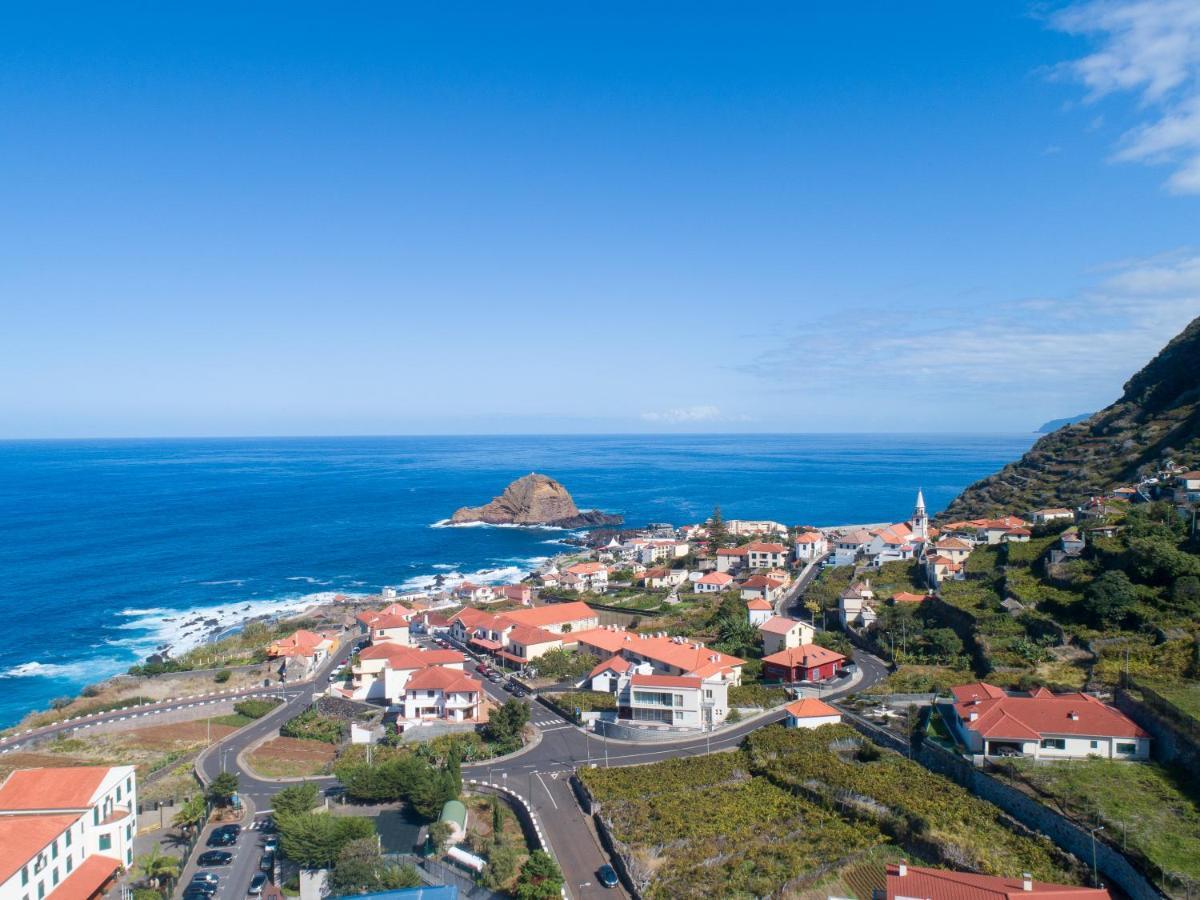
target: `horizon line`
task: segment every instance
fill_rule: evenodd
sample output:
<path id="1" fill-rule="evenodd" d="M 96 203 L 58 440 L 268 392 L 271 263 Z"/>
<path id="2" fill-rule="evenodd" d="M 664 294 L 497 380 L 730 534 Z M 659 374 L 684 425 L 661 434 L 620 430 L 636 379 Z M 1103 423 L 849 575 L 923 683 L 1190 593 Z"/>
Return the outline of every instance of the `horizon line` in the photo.
<path id="1" fill-rule="evenodd" d="M 643 438 L 666 437 L 773 437 L 870 435 L 887 436 L 1034 436 L 1044 434 L 1040 431 L 1001 431 L 933 430 L 927 431 L 850 430 L 842 431 L 727 431 L 582 432 L 493 432 L 341 433 L 312 434 L 294 433 L 264 434 L 164 435 L 160 434 L 0 437 L 0 443 L 32 443 L 104 441 L 172 441 L 273 440 L 424 438 L 462 437 L 466 438 L 539 437 L 636 437 Z"/>

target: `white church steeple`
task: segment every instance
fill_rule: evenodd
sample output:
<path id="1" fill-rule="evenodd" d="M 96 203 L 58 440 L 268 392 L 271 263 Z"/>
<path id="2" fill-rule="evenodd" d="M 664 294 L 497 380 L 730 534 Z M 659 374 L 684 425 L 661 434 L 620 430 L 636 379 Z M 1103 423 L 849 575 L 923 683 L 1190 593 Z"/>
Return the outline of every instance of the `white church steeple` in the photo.
<path id="1" fill-rule="evenodd" d="M 911 523 L 913 537 L 922 540 L 927 540 L 928 536 L 928 519 L 923 495 L 923 491 L 919 487 L 917 495 L 915 507 Z"/>

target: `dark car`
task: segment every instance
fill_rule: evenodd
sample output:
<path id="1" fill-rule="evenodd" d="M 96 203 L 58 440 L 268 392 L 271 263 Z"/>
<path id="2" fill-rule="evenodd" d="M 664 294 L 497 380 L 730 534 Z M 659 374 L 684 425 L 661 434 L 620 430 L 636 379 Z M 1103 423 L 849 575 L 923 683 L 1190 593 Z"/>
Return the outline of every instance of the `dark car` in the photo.
<path id="1" fill-rule="evenodd" d="M 229 865 L 233 858 L 233 854 L 226 851 L 211 850 L 200 854 L 198 858 L 198 865 L 205 867 Z"/>
<path id="2" fill-rule="evenodd" d="M 240 833 L 240 826 L 222 826 L 214 830 L 206 841 L 206 845 L 210 847 L 217 847 L 230 846 L 235 844 Z"/>
<path id="3" fill-rule="evenodd" d="M 254 875 L 251 880 L 247 892 L 248 895 L 255 896 L 261 895 L 264 887 L 268 880 L 266 874 L 259 872 Z"/>
<path id="4" fill-rule="evenodd" d="M 277 826 L 272 816 L 257 820 L 257 827 L 261 834 L 274 834 L 277 830 Z"/>
<path id="5" fill-rule="evenodd" d="M 259 867 L 261 871 L 269 873 L 274 871 L 275 860 L 273 852 L 264 852 L 260 858 Z"/>
<path id="6" fill-rule="evenodd" d="M 277 851 L 279 844 L 279 837 L 272 835 L 265 838 L 263 842 L 263 848 L 265 853 L 273 853 Z"/>
<path id="7" fill-rule="evenodd" d="M 219 881 L 217 874 L 206 872 L 198 872 L 193 875 L 190 883 L 204 883 L 213 885 L 217 885 Z"/>
<path id="8" fill-rule="evenodd" d="M 603 864 L 597 871 L 597 877 L 601 885 L 607 888 L 613 888 L 617 887 L 619 880 L 615 870 L 610 864 Z"/>
<path id="9" fill-rule="evenodd" d="M 184 896 L 194 895 L 205 898 L 214 896 L 218 889 L 218 885 L 210 882 L 193 880 L 184 888 Z"/>

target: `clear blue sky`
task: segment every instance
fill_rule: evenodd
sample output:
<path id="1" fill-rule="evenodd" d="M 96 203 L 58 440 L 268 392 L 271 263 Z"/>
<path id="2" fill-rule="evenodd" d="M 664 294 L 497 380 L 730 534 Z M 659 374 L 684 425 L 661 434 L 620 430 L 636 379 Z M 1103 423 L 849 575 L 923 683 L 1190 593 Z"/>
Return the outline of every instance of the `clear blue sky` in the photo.
<path id="1" fill-rule="evenodd" d="M 1122 381 L 1200 309 L 1200 26 L 1185 0 L 1143 4 L 899 3 L 357 4 L 36 4 L 4 12 L 0 49 L 0 436 L 170 435 L 612 431 L 1030 430 L 1044 419 L 1096 409 L 1118 395 Z M 1153 38 L 1185 36 L 1166 54 Z M 1183 114 L 1185 135 L 1162 130 Z"/>

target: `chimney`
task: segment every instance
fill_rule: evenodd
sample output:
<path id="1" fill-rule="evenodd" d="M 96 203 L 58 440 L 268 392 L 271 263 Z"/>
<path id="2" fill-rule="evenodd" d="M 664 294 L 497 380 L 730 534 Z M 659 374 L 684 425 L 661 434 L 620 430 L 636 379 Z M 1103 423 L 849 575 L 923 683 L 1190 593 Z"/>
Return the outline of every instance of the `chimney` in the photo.
<path id="1" fill-rule="evenodd" d="M 898 876 L 903 877 L 907 876 L 907 860 L 901 860 L 898 865 Z"/>
<path id="2" fill-rule="evenodd" d="M 1033 883 L 1031 873 L 1025 872 L 1023 875 L 1022 890 L 1030 893 L 1033 889 Z"/>
<path id="3" fill-rule="evenodd" d="M 969 715 L 969 721 L 973 722 L 978 719 L 978 712 L 972 711 Z"/>
<path id="4" fill-rule="evenodd" d="M 1068 715 L 1072 721 L 1078 721 L 1079 718 L 1078 714 L 1075 710 L 1071 710 Z"/>

